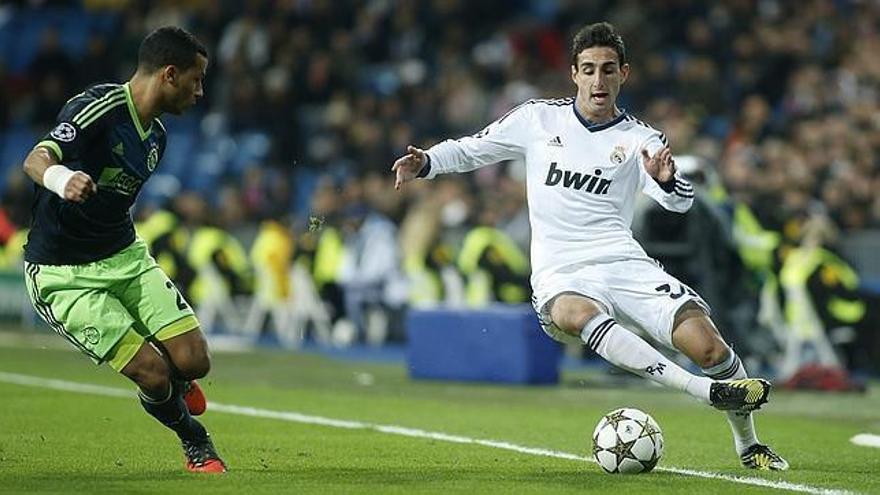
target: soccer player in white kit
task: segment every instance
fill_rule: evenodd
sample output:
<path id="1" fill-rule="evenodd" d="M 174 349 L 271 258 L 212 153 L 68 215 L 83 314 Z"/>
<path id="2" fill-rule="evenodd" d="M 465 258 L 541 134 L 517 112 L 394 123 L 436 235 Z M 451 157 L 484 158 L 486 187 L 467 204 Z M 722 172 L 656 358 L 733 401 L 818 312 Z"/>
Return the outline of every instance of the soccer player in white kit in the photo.
<path id="1" fill-rule="evenodd" d="M 471 171 L 500 161 L 520 159 L 526 162 L 528 206 L 532 231 L 531 250 L 533 302 L 544 330 L 557 341 L 585 343 L 606 360 L 633 373 L 687 393 L 705 403 L 726 411 L 742 465 L 752 469 L 787 470 L 789 463 L 757 439 L 751 413 L 767 401 L 771 384 L 764 379 L 748 378 L 741 361 L 723 339 L 709 316 L 709 307 L 697 293 L 662 269 L 634 239 L 630 228 L 637 191 L 642 191 L 669 211 L 686 212 L 693 202 L 694 188 L 678 175 L 665 135 L 616 106 L 618 92 L 630 73 L 623 40 L 609 23 L 586 25 L 572 40 L 571 77 L 578 90 L 575 98 L 530 100 L 519 105 L 475 135 L 445 141 L 425 151 L 412 146 L 393 165 L 396 189 L 414 178 L 432 179 L 440 174 Z M 696 376 L 681 368 L 625 327 L 639 327 L 667 347 L 683 353 L 701 368 L 705 376 Z"/>

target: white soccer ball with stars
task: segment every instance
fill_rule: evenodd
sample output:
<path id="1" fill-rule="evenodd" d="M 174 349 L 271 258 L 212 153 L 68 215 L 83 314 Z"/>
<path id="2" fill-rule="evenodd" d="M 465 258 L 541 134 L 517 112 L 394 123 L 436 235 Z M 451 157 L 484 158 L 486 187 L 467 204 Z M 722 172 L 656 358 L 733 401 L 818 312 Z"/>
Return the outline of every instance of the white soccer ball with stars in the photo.
<path id="1" fill-rule="evenodd" d="M 632 408 L 621 408 L 606 414 L 598 423 L 593 433 L 593 457 L 606 472 L 632 474 L 651 471 L 656 465 L 662 456 L 664 448 L 664 441 L 660 427 L 652 417 L 643 411 Z"/>

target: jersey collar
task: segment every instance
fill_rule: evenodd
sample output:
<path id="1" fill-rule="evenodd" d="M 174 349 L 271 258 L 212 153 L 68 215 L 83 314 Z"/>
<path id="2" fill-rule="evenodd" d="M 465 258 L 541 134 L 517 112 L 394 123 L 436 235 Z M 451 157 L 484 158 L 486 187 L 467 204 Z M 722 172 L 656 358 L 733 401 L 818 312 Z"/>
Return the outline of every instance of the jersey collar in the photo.
<path id="1" fill-rule="evenodd" d="M 617 108 L 620 112 L 614 119 L 604 123 L 598 124 L 587 119 L 579 112 L 576 106 L 576 101 L 572 103 L 573 111 L 579 122 L 590 132 L 597 132 L 612 127 L 625 119 L 627 115 L 626 111 L 621 109 Z"/>
<path id="2" fill-rule="evenodd" d="M 132 120 L 142 141 L 147 139 L 152 129 L 152 122 L 146 130 L 143 129 L 134 104 L 132 96 L 129 81 L 123 84 L 126 98 L 127 106 Z"/>

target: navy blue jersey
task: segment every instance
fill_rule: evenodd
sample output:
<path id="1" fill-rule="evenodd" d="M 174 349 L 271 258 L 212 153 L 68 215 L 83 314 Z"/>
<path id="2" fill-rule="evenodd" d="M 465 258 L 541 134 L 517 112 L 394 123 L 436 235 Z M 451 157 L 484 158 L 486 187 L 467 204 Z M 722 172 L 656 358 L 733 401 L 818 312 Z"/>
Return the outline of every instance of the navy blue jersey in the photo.
<path id="1" fill-rule="evenodd" d="M 87 173 L 98 186 L 98 192 L 83 203 L 65 201 L 44 187 L 37 186 L 33 208 L 32 225 L 25 251 L 25 259 L 32 263 L 56 265 L 84 264 L 108 257 L 132 243 L 136 237 L 130 210 L 144 182 L 151 176 L 164 152 L 167 132 L 157 118 L 147 129 L 143 129 L 136 112 L 128 84 L 97 84 L 70 99 L 59 113 L 56 125 L 37 146 L 48 148 L 69 169 Z"/>

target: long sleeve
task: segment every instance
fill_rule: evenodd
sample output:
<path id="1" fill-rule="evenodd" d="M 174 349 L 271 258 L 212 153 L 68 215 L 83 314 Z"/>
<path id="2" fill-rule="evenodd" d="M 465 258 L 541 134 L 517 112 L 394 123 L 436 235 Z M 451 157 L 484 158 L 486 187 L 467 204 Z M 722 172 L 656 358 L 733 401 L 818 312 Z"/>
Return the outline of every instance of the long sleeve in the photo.
<path id="1" fill-rule="evenodd" d="M 641 172 L 642 191 L 653 199 L 665 209 L 671 211 L 681 213 L 687 212 L 691 208 L 694 198 L 694 190 L 692 185 L 677 172 L 671 181 L 662 186 L 648 174 L 644 167 L 641 156 L 639 156 L 639 167 Z M 642 147 L 652 156 L 668 144 L 664 135 L 658 131 L 652 134 Z"/>
<path id="2" fill-rule="evenodd" d="M 467 136 L 454 140 L 448 139 L 430 148 L 427 152 L 430 170 L 425 177 L 431 179 L 440 174 L 467 172 L 492 164 L 511 159 L 524 158 L 529 127 L 531 100 L 516 107 L 500 118 L 490 124 L 480 132 L 472 136 Z"/>

